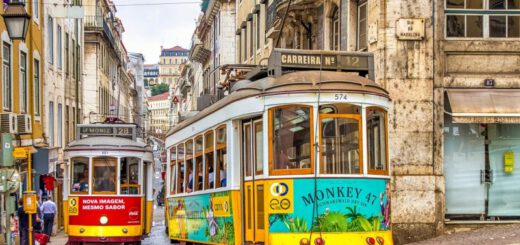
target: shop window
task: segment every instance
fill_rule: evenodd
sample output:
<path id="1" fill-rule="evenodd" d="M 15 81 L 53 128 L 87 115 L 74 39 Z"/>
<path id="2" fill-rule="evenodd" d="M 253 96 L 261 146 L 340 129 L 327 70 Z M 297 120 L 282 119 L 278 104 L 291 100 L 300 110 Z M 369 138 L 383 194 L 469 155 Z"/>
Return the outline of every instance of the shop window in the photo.
<path id="1" fill-rule="evenodd" d="M 215 183 L 215 188 L 223 187 L 227 187 L 227 165 L 226 142 L 226 127 L 221 125 L 216 131 L 216 148 L 215 146 L 216 154 L 216 160 Z"/>
<path id="2" fill-rule="evenodd" d="M 116 180 L 117 158 L 103 157 L 97 157 L 99 158 L 94 158 L 93 163 L 93 173 L 94 191 L 93 189 L 94 194 L 116 194 Z"/>
<path id="3" fill-rule="evenodd" d="M 214 168 L 215 170 L 214 161 L 214 134 L 212 129 L 211 131 L 207 132 L 204 137 L 204 158 L 206 173 L 208 173 L 204 175 L 205 179 L 205 185 L 204 189 L 213 189 L 214 187 L 214 172 L 215 174 Z"/>
<path id="4" fill-rule="evenodd" d="M 312 107 L 308 106 L 302 106 L 294 105 L 275 108 L 269 110 L 269 136 L 270 140 L 269 144 L 270 148 L 270 173 L 275 175 L 286 174 L 309 174 L 313 172 L 313 153 L 311 140 L 313 139 L 312 120 Z"/>
<path id="5" fill-rule="evenodd" d="M 386 113 L 383 109 L 377 108 L 367 108 L 367 129 L 368 159 L 368 174 L 388 174 L 387 143 L 387 118 Z"/>
<path id="6" fill-rule="evenodd" d="M 81 158 L 74 158 L 71 160 L 72 166 L 72 182 L 71 193 L 76 194 L 88 194 L 89 184 L 89 158 L 79 157 Z"/>
<path id="7" fill-rule="evenodd" d="M 126 157 L 120 159 L 120 194 L 140 194 L 139 173 L 139 159 L 132 157 Z"/>
<path id="8" fill-rule="evenodd" d="M 185 169 L 184 154 L 185 152 L 184 143 L 180 143 L 177 147 L 177 174 L 178 177 L 176 185 L 177 189 L 177 193 L 184 193 L 185 187 Z"/>
<path id="9" fill-rule="evenodd" d="M 516 38 L 520 37 L 520 0 L 490 0 L 486 1 L 482 0 L 446 0 L 446 37 L 471 38 Z"/>

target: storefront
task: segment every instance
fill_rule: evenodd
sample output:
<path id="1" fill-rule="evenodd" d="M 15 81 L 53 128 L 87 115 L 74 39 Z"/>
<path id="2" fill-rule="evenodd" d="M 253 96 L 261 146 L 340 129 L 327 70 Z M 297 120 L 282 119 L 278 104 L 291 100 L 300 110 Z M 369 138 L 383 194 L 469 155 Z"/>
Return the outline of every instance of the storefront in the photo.
<path id="1" fill-rule="evenodd" d="M 520 218 L 520 165 L 515 163 L 520 157 L 520 90 L 508 89 L 447 89 L 445 96 L 444 131 L 444 166 L 446 186 L 446 220 L 471 220 L 494 221 Z"/>

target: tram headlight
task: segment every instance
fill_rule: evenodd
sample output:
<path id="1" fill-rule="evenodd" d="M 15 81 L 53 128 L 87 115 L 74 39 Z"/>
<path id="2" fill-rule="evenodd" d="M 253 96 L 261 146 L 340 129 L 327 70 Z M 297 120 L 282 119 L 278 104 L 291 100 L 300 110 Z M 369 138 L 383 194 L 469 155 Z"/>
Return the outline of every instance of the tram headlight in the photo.
<path id="1" fill-rule="evenodd" d="M 122 231 L 122 232 L 126 234 L 127 232 L 128 234 L 128 229 L 127 228 L 123 228 Z"/>
<path id="2" fill-rule="evenodd" d="M 100 219 L 100 224 L 104 225 L 108 223 L 108 217 L 106 216 L 101 216 Z"/>

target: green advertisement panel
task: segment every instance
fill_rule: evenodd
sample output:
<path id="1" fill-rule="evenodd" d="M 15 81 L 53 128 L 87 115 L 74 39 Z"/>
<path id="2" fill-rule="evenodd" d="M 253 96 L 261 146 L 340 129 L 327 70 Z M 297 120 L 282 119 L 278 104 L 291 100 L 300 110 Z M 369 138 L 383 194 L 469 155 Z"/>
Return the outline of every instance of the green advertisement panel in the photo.
<path id="1" fill-rule="evenodd" d="M 228 244 L 235 244 L 235 237 L 233 225 L 231 194 L 230 191 L 216 193 L 204 194 L 194 196 L 174 198 L 168 199 L 168 214 L 170 238 L 175 239 Z"/>

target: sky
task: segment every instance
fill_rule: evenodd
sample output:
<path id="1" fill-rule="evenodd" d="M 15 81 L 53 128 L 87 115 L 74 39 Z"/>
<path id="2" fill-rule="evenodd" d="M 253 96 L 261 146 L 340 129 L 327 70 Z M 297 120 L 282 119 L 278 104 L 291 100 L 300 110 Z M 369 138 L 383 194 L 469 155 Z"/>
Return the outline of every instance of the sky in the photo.
<path id="1" fill-rule="evenodd" d="M 123 42 L 128 52 L 142 53 L 145 57 L 145 64 L 156 64 L 159 59 L 161 44 L 165 48 L 169 48 L 178 45 L 183 47 L 189 49 L 192 35 L 195 29 L 195 22 L 200 12 L 200 0 L 148 0 L 144 1 L 134 0 L 112 0 L 116 5 L 117 11 L 116 16 L 122 20 L 125 30 L 123 34 Z M 123 6 L 129 4 L 138 4 L 138 6 Z M 148 4 L 159 4 L 157 5 L 142 5 L 143 3 Z M 177 3 L 175 4 L 162 4 L 164 3 Z"/>

